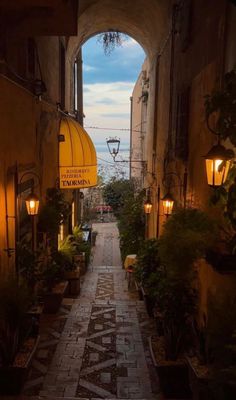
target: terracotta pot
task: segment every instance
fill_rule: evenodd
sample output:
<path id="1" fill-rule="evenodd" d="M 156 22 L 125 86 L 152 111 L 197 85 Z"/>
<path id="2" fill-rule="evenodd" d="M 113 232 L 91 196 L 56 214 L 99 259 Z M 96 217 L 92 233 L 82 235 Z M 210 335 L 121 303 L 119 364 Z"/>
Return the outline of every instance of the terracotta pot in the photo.
<path id="1" fill-rule="evenodd" d="M 157 360 L 153 351 L 152 346 L 152 341 L 150 337 L 149 343 L 151 356 L 152 356 L 153 363 L 156 368 L 158 374 L 160 387 L 165 399 L 191 399 L 192 395 L 191 390 L 189 385 L 188 372 L 188 368 L 186 363 L 182 360 L 170 361 L 169 363 L 165 360 L 161 361 Z"/>
<path id="2" fill-rule="evenodd" d="M 64 295 L 65 294 L 68 287 L 68 281 L 64 282 L 60 282 L 55 285 L 52 289 L 52 291 L 45 294 L 44 297 L 44 303 L 43 312 L 46 313 L 56 313 L 59 309 L 63 299 Z"/>
<path id="3" fill-rule="evenodd" d="M 194 367 L 191 361 L 191 358 L 187 357 L 186 356 L 187 361 L 189 378 L 190 385 L 192 392 L 193 396 L 193 400 L 209 400 L 213 398 L 210 392 L 210 390 L 209 386 L 210 382 L 207 376 L 201 376 L 198 372 Z"/>
<path id="4" fill-rule="evenodd" d="M 20 394 L 27 377 L 32 361 L 33 357 L 38 345 L 40 337 L 35 338 L 35 344 L 24 366 L 20 367 L 18 366 L 0 367 L 0 395 L 16 395 Z"/>
<path id="5" fill-rule="evenodd" d="M 68 294 L 74 296 L 79 294 L 80 292 L 80 268 L 78 267 L 74 270 L 65 272 L 64 277 L 64 279 L 68 281 Z"/>

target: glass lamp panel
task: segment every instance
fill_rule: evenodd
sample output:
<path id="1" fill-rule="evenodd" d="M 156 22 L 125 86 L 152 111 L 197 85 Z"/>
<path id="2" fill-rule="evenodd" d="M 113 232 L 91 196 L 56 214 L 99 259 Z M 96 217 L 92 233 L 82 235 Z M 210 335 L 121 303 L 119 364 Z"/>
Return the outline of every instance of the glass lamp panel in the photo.
<path id="1" fill-rule="evenodd" d="M 144 207 L 145 214 L 150 214 L 152 210 L 152 204 L 150 203 L 146 203 L 145 202 Z"/>
<path id="2" fill-rule="evenodd" d="M 169 199 L 163 201 L 163 210 L 165 215 L 170 215 L 172 213 L 174 202 L 173 200 L 167 200 Z"/>
<path id="3" fill-rule="evenodd" d="M 230 164 L 230 160 L 210 159 L 206 159 L 206 165 L 207 177 L 208 185 L 215 187 L 222 185 L 225 181 L 226 181 L 229 170 Z"/>
<path id="4" fill-rule="evenodd" d="M 30 199 L 27 199 L 26 201 L 26 205 L 27 211 L 29 215 L 37 215 L 38 213 L 39 204 L 39 200 L 34 198 Z"/>

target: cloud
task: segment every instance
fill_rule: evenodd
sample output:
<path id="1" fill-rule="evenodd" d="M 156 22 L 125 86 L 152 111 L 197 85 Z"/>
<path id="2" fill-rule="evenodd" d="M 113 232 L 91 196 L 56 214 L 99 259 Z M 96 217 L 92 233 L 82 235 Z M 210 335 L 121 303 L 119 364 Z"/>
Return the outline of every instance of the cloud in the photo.
<path id="1" fill-rule="evenodd" d="M 136 80 L 138 76 L 145 57 L 145 54 L 143 50 L 134 39 L 130 38 L 124 42 L 122 46 L 115 48 L 113 52 L 109 56 L 105 56 L 102 45 L 98 43 L 96 37 L 94 37 L 87 41 L 83 48 L 83 62 L 84 82 L 89 83 L 96 83 L 118 82 L 122 81 L 127 82 Z"/>
<path id="2" fill-rule="evenodd" d="M 138 43 L 133 38 L 129 37 L 128 39 L 123 42 L 122 47 L 125 48 L 131 48 L 138 47 L 138 48 L 140 47 Z"/>
<path id="3" fill-rule="evenodd" d="M 88 72 L 96 71 L 98 69 L 95 67 L 87 64 L 83 64 L 83 71 Z"/>
<path id="4" fill-rule="evenodd" d="M 109 118 L 115 118 L 128 119 L 130 118 L 130 114 L 128 113 L 110 113 L 108 114 L 101 114 L 102 117 Z"/>
<path id="5" fill-rule="evenodd" d="M 97 103 L 100 104 L 104 104 L 108 105 L 113 104 L 117 104 L 117 102 L 114 98 L 113 100 L 112 97 L 108 97 L 106 98 L 102 98 L 99 100 L 97 100 Z"/>

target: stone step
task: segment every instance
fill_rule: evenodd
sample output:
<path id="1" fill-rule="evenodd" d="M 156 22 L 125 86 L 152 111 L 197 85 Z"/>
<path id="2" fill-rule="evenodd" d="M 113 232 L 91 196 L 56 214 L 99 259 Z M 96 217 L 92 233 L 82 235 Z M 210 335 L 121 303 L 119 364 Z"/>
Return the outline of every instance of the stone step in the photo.
<path id="1" fill-rule="evenodd" d="M 23 395 L 21 396 L 13 397 L 11 396 L 1 397 L 1 400 L 63 400 L 101 400 L 101 398 L 91 397 L 91 398 L 71 397 L 64 397 L 44 396 L 27 396 Z M 160 400 L 162 399 L 158 394 L 156 397 L 148 398 L 134 398 L 137 400 Z M 108 399 L 110 398 L 106 398 L 102 400 L 135 400 L 131 398 L 116 398 Z"/>

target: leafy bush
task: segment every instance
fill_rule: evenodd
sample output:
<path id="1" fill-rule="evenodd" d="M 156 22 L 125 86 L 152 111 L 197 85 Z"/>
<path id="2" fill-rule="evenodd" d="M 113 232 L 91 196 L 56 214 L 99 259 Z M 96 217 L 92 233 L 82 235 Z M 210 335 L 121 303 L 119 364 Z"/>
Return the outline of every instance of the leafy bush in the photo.
<path id="1" fill-rule="evenodd" d="M 144 285 L 147 285 L 147 282 L 150 275 L 155 273 L 160 266 L 160 260 L 158 246 L 158 239 L 148 239 L 142 243 L 137 255 L 137 260 L 135 268 L 135 276 L 138 281 Z M 149 286 L 152 286 L 150 279 L 149 281 Z M 154 280 L 154 275 L 153 278 Z"/>
<path id="2" fill-rule="evenodd" d="M 190 279 L 193 272 L 192 266 L 195 260 L 204 256 L 207 248 L 213 243 L 215 230 L 215 223 L 209 218 L 207 214 L 197 209 L 179 209 L 169 217 L 164 226 L 163 233 L 159 240 L 159 252 L 162 264 L 164 264 L 167 269 L 169 274 L 175 276 L 179 274 L 183 279 Z"/>

